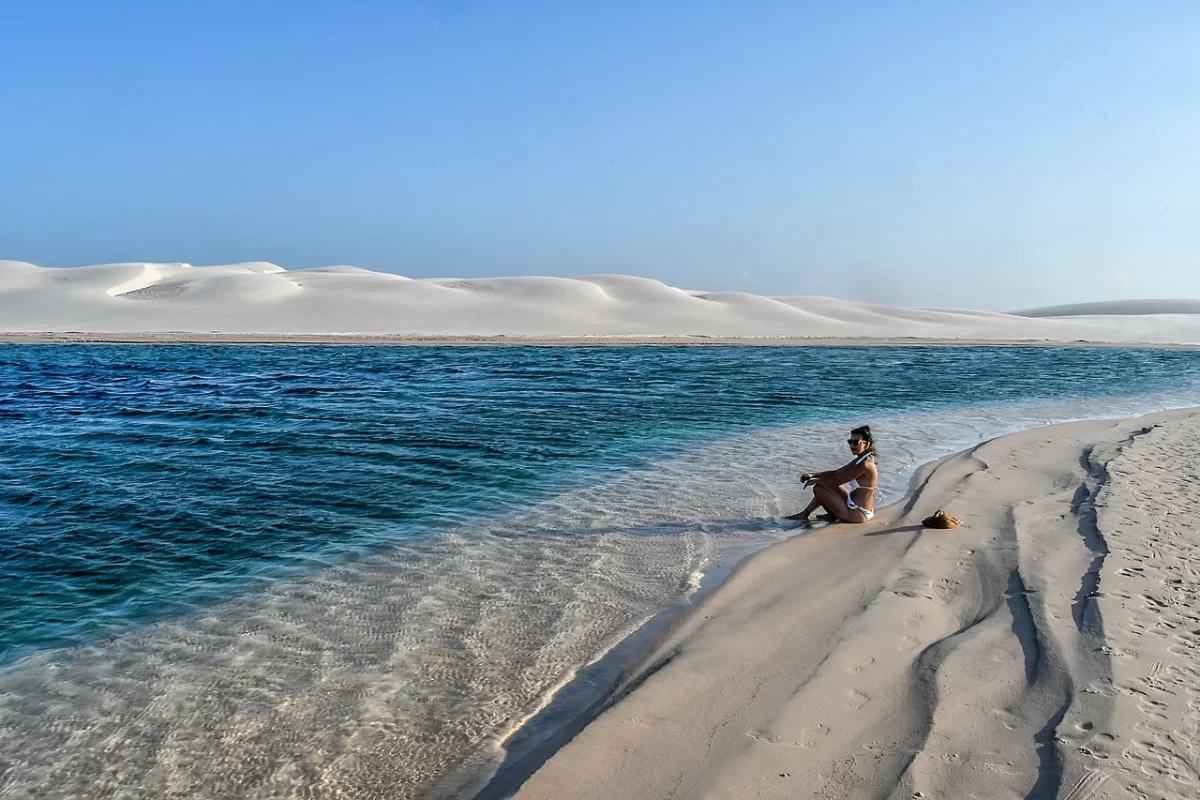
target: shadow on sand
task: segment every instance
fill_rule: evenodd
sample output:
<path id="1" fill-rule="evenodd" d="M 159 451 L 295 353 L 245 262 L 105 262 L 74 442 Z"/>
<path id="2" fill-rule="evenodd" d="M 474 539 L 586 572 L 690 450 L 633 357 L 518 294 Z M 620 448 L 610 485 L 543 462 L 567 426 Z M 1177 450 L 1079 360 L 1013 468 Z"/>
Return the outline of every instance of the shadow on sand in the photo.
<path id="1" fill-rule="evenodd" d="M 925 528 L 919 524 L 906 525 L 895 527 L 890 527 L 878 530 L 871 531 L 864 534 L 866 536 L 880 536 L 901 533 L 913 533 L 922 531 Z"/>

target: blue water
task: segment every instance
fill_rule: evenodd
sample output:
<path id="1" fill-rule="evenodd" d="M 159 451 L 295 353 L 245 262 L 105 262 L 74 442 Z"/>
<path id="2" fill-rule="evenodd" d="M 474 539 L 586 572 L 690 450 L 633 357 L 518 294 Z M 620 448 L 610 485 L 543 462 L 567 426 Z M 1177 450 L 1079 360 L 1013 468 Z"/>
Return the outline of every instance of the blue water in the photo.
<path id="1" fill-rule="evenodd" d="M 868 421 L 879 437 L 880 501 L 898 500 L 915 465 L 1003 432 L 1074 418 L 1125 415 L 1199 403 L 1200 352 L 1121 349 L 674 347 L 532 348 L 85 346 L 0 346 L 0 574 L 7 602 L 0 604 L 0 797 L 258 798 L 471 796 L 466 787 L 490 773 L 573 679 L 664 608 L 689 602 L 704 576 L 720 574 L 741 554 L 798 533 L 783 517 L 805 501 L 796 475 L 845 461 L 847 428 Z"/>
<path id="2" fill-rule="evenodd" d="M 1116 349 L 996 348 L 581 347 L 539 348 L 86 346 L 7 346 L 0 351 L 0 572 L 10 602 L 0 607 L 0 660 L 36 648 L 69 646 L 115 626 L 177 614 L 290 571 L 312 568 L 410 537 L 422 537 L 485 516 L 510 512 L 566 488 L 646 464 L 695 444 L 737 432 L 835 417 L 870 419 L 875 415 L 1027 400 L 1096 397 L 1170 390 L 1200 380 L 1200 354 L 1187 351 Z"/>

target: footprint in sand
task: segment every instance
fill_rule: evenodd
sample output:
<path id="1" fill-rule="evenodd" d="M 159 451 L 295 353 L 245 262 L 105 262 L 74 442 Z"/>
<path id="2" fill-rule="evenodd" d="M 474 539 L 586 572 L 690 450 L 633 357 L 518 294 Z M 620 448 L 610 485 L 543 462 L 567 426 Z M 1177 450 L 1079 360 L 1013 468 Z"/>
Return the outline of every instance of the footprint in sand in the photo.
<path id="1" fill-rule="evenodd" d="M 859 690 L 852 690 L 848 693 L 850 698 L 847 707 L 852 710 L 856 710 L 860 709 L 870 701 L 870 696 Z"/>
<path id="2" fill-rule="evenodd" d="M 857 674 L 861 674 L 874 664 L 875 660 L 873 657 L 864 657 L 866 658 L 857 659 L 849 666 L 848 670 L 853 673 Z"/>
<path id="3" fill-rule="evenodd" d="M 916 648 L 920 643 L 917 638 L 910 636 L 906 636 L 902 638 L 899 649 L 907 651 Z"/>
<path id="4" fill-rule="evenodd" d="M 801 730 L 798 744 L 802 747 L 809 748 L 816 746 L 818 740 L 831 734 L 831 728 L 819 723 L 814 727 L 807 727 Z"/>

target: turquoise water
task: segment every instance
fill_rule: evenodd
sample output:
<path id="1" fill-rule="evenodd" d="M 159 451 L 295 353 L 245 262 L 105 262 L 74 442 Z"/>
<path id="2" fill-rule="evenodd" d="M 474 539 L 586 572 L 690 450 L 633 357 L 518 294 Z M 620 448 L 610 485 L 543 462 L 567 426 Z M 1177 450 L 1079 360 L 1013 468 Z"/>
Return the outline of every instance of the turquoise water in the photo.
<path id="1" fill-rule="evenodd" d="M 426 796 L 452 784 L 462 767 L 494 762 L 508 736 L 553 697 L 556 688 L 661 607 L 687 599 L 704 573 L 734 549 L 776 541 L 795 532 L 781 517 L 801 502 L 794 475 L 842 460 L 846 427 L 869 421 L 880 437 L 885 496 L 897 499 L 914 464 L 1007 430 L 1071 418 L 1132 413 L 1195 403 L 1200 354 L 1188 351 L 1051 348 L 576 347 L 562 348 L 7 346 L 0 353 L 0 571 L 10 601 L 0 607 L 0 771 L 0 792 L 90 796 L 99 773 L 109 790 L 150 797 L 186 796 L 203 774 L 207 796 Z"/>

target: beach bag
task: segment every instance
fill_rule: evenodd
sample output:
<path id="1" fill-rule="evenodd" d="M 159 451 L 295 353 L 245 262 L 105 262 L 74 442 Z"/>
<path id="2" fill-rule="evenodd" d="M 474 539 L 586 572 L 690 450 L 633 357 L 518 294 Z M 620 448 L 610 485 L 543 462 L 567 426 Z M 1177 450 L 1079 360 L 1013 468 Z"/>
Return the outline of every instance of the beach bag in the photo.
<path id="1" fill-rule="evenodd" d="M 938 529 L 952 529 L 962 524 L 962 520 L 948 515 L 945 511 L 939 510 L 931 516 L 926 518 L 922 522 L 923 527 Z"/>

